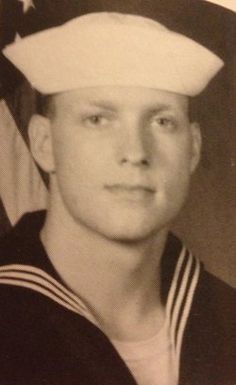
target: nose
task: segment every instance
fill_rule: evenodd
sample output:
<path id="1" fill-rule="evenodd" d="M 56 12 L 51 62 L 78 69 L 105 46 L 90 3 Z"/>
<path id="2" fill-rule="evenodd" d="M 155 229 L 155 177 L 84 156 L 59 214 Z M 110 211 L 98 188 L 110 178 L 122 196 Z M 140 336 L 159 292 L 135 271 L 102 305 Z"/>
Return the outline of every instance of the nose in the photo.
<path id="1" fill-rule="evenodd" d="M 125 125 L 120 136 L 118 152 L 118 159 L 119 163 L 123 165 L 127 164 L 142 167 L 148 167 L 151 162 L 151 153 L 150 155 L 151 149 L 150 142 L 148 137 L 148 133 L 146 131 L 141 125 L 137 124 L 133 124 L 129 125 Z"/>

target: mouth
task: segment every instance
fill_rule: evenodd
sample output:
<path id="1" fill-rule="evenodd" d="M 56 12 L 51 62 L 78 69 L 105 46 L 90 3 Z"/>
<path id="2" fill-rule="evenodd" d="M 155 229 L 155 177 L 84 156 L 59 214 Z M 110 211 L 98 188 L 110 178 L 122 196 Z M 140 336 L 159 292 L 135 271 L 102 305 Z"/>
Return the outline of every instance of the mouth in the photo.
<path id="1" fill-rule="evenodd" d="M 115 184 L 111 185 L 106 185 L 105 187 L 113 196 L 131 201 L 145 201 L 149 200 L 153 198 L 156 191 L 155 189 L 147 185 L 137 184 Z"/>

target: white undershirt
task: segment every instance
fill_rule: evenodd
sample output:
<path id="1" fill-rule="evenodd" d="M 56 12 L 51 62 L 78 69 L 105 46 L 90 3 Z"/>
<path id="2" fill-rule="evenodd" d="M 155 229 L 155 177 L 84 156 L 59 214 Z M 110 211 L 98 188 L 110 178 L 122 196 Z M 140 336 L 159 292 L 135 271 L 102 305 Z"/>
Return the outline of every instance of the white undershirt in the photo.
<path id="1" fill-rule="evenodd" d="M 167 323 L 165 323 L 161 330 L 153 337 L 147 340 L 136 342 L 126 342 L 114 340 L 111 341 L 130 370 L 136 380 L 138 385 L 177 385 L 178 381 L 177 378 L 177 374 L 175 370 L 175 365 L 173 349 L 169 336 Z"/>

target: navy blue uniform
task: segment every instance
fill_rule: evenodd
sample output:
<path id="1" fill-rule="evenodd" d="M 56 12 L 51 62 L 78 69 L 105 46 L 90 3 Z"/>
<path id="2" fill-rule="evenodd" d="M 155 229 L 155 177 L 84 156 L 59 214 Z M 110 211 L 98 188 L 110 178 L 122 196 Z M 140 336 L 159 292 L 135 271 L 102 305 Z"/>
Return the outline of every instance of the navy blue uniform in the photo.
<path id="1" fill-rule="evenodd" d="M 68 289 L 55 270 L 48 257 L 39 238 L 39 233 L 44 221 L 44 212 L 25 215 L 8 235 L 0 241 L 0 385 L 136 385 L 135 381 L 125 364 L 105 334 L 85 317 L 80 314 L 81 303 L 77 297 Z M 179 369 L 179 385 L 235 385 L 236 381 L 235 291 L 223 282 L 206 272 L 201 264 L 173 235 L 169 235 L 162 261 L 162 277 L 161 294 L 163 303 L 166 307 L 169 320 L 171 336 Z"/>

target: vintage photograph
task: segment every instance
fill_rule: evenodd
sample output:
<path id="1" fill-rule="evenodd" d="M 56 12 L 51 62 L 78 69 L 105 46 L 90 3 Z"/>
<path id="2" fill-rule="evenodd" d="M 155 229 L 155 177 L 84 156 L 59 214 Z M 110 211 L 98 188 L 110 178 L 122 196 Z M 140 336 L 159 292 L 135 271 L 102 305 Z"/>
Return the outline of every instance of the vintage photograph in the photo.
<path id="1" fill-rule="evenodd" d="M 0 385 L 236 385 L 236 44 L 236 0 L 125 0 L 0 0 L 0 345 Z"/>

